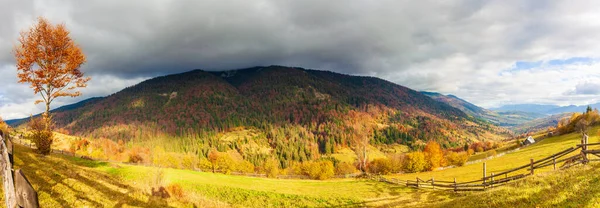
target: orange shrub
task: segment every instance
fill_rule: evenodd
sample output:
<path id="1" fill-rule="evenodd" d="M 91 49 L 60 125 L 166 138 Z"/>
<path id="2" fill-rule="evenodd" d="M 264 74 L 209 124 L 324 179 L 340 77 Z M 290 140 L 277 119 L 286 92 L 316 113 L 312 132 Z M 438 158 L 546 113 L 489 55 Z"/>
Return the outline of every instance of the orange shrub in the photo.
<path id="1" fill-rule="evenodd" d="M 176 199 L 181 200 L 185 198 L 185 194 L 183 189 L 182 188 L 179 184 L 175 183 L 176 184 L 169 184 L 166 188 L 167 191 L 171 197 L 175 197 Z"/>
<path id="2" fill-rule="evenodd" d="M 354 165 L 345 162 L 342 162 L 338 163 L 335 169 L 335 173 L 338 175 L 344 175 L 356 173 L 358 171 Z"/>
<path id="3" fill-rule="evenodd" d="M 383 175 L 391 173 L 392 169 L 392 163 L 389 159 L 383 158 L 378 158 L 376 159 L 375 159 L 369 163 L 368 170 L 370 173 L 377 174 L 383 174 Z"/>
<path id="4" fill-rule="evenodd" d="M 137 163 L 141 163 L 150 162 L 149 151 L 149 149 L 147 148 L 138 147 L 134 147 L 130 149 L 128 153 L 128 158 L 126 162 Z"/>

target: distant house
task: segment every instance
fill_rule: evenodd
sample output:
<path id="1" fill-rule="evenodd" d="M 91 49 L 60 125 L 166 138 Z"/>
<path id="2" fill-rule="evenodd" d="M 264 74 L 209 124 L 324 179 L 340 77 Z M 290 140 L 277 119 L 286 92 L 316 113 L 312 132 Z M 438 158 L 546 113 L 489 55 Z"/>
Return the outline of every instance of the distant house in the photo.
<path id="1" fill-rule="evenodd" d="M 523 141 L 523 145 L 529 145 L 535 143 L 535 140 L 531 137 L 533 136 L 529 136 L 528 138 Z"/>

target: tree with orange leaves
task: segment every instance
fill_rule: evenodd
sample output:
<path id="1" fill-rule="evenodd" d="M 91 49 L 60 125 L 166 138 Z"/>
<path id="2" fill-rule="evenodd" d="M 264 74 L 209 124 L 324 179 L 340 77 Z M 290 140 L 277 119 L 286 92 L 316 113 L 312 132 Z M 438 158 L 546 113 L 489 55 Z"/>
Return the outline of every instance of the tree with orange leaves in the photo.
<path id="1" fill-rule="evenodd" d="M 30 83 L 30 87 L 34 89 L 34 94 L 41 94 L 42 100 L 36 100 L 35 105 L 44 101 L 46 108 L 44 115 L 45 123 L 45 130 L 49 131 L 51 122 L 49 114 L 50 109 L 50 105 L 55 98 L 67 96 L 74 97 L 81 95 L 81 93 L 75 89 L 85 87 L 90 78 L 85 76 L 79 69 L 82 64 L 87 60 L 81 49 L 69 36 L 70 32 L 67 29 L 64 24 L 54 25 L 44 18 L 40 17 L 37 23 L 28 30 L 21 32 L 18 44 L 14 47 L 19 83 Z"/>
<path id="2" fill-rule="evenodd" d="M 445 160 L 441 146 L 436 142 L 432 140 L 430 140 L 426 145 L 423 151 L 427 160 L 428 164 L 427 168 L 430 170 L 434 170 L 439 167 L 445 165 Z"/>

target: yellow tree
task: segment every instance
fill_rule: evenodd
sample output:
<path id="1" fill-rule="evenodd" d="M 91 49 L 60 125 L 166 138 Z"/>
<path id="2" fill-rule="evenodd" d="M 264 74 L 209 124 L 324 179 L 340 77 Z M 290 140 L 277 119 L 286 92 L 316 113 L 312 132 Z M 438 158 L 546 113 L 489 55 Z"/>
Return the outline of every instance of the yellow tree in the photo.
<path id="1" fill-rule="evenodd" d="M 78 68 L 87 60 L 81 49 L 69 36 L 70 32 L 67 29 L 64 24 L 54 25 L 44 18 L 40 17 L 37 23 L 27 30 L 22 31 L 19 38 L 19 42 L 14 48 L 14 53 L 16 60 L 16 65 L 18 73 L 19 83 L 29 83 L 35 94 L 40 94 L 42 99 L 36 100 L 35 105 L 44 101 L 46 109 L 44 113 L 45 123 L 45 130 L 49 130 L 51 121 L 49 115 L 50 105 L 56 98 L 66 96 L 75 97 L 82 94 L 76 88 L 86 87 L 86 83 L 91 79 L 83 74 Z"/>
<path id="2" fill-rule="evenodd" d="M 439 167 L 440 167 L 445 164 L 443 152 L 440 145 L 436 142 L 432 140 L 430 140 L 426 145 L 423 151 L 427 159 L 429 164 L 428 168 L 430 169 L 428 170 L 434 170 Z"/>

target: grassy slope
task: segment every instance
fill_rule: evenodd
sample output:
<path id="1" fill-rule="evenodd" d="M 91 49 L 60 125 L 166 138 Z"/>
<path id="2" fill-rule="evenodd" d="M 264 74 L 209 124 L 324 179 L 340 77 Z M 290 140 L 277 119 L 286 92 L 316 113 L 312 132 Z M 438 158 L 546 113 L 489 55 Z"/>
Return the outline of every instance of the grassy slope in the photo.
<path id="1" fill-rule="evenodd" d="M 581 134 L 575 133 L 569 134 L 548 138 L 527 147 L 522 147 L 521 150 L 510 153 L 503 156 L 491 159 L 486 161 L 487 171 L 488 175 L 494 172 L 499 172 L 511 169 L 529 163 L 531 157 L 535 160 L 541 159 L 568 148 L 580 143 Z M 407 180 L 413 180 L 417 177 L 428 179 L 432 177 L 438 180 L 445 180 L 452 181 L 454 177 L 459 181 L 465 181 L 481 179 L 482 175 L 482 163 L 476 163 L 460 167 L 447 169 L 438 171 L 395 175 L 389 177 Z M 589 131 L 591 135 L 589 139 L 590 143 L 600 142 L 600 139 L 596 133 L 599 128 L 595 127 Z M 541 170 L 536 170 L 536 172 L 543 172 L 551 169 L 551 166 Z M 577 150 L 571 154 L 571 155 L 580 153 Z"/>
<path id="2" fill-rule="evenodd" d="M 342 206 L 350 207 L 361 206 L 384 206 L 391 204 L 408 206 L 449 200 L 450 193 L 418 190 L 371 181 L 346 179 L 322 181 L 302 180 L 285 180 L 236 176 L 172 169 L 162 169 L 164 185 L 175 183 L 181 184 L 186 194 L 186 198 L 177 200 L 173 198 L 166 200 L 150 196 L 149 180 L 153 179 L 157 168 L 92 161 L 56 154 L 44 157 L 39 156 L 27 148 L 15 145 L 15 168 L 22 168 L 38 193 L 40 202 L 45 207 L 196 207 L 311 207 Z"/>
<path id="3" fill-rule="evenodd" d="M 192 194 L 227 203 L 236 207 L 333 207 L 345 206 L 349 207 L 362 206 L 384 206 L 391 203 L 395 204 L 400 202 L 404 205 L 413 205 L 448 200 L 449 193 L 445 192 L 421 191 L 410 188 L 365 180 L 341 179 L 323 181 L 305 180 L 287 180 L 236 176 L 172 169 L 163 169 L 165 175 L 166 183 L 180 183 L 186 190 Z M 107 172 L 131 182 L 143 183 L 148 172 L 156 171 L 156 168 L 124 165 L 119 167 L 107 166 L 96 168 L 104 172 Z"/>
<path id="4" fill-rule="evenodd" d="M 441 202 L 437 204 L 429 204 L 424 207 L 456 207 L 460 204 L 460 207 L 600 207 L 600 175 L 596 173 L 600 170 L 600 164 L 593 163 L 587 166 L 578 166 L 565 170 L 554 172 L 550 172 L 526 178 L 508 186 L 497 188 L 489 191 L 483 192 L 463 194 L 454 200 Z"/>

